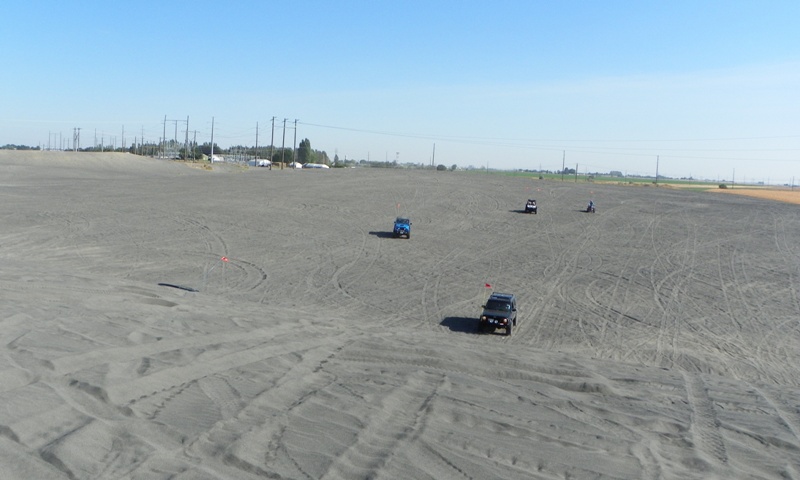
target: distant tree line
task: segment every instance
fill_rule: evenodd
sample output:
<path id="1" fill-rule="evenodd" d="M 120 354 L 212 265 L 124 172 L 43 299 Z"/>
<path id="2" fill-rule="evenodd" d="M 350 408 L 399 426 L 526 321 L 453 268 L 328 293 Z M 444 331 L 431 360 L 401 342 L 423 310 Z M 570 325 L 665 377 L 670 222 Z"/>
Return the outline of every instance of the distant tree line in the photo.
<path id="1" fill-rule="evenodd" d="M 40 147 L 32 147 L 23 145 L 5 144 L 7 145 L 0 146 L 0 150 L 40 150 Z"/>
<path id="2" fill-rule="evenodd" d="M 312 149 L 310 140 L 306 138 L 300 141 L 297 150 L 288 147 L 262 146 L 257 147 L 237 145 L 224 149 L 214 142 L 212 155 L 225 157 L 230 161 L 245 163 L 255 159 L 268 159 L 275 164 L 283 163 L 288 164 L 296 161 L 302 164 L 311 163 L 322 164 L 337 168 L 359 167 L 382 168 L 433 169 L 440 171 L 455 170 L 459 167 L 454 164 L 448 168 L 444 165 L 433 166 L 422 164 L 406 163 L 400 164 L 396 161 L 381 161 L 342 159 L 337 155 L 331 160 L 326 152 Z M 188 145 L 174 140 L 161 143 L 147 142 L 133 144 L 127 147 L 117 147 L 113 145 L 97 145 L 76 149 L 81 152 L 107 152 L 130 153 L 136 155 L 184 160 L 195 160 L 210 159 L 212 152 L 212 146 L 210 142 L 199 144 L 190 141 Z M 22 145 L 7 144 L 0 148 L 8 150 L 41 150 L 41 148 Z"/>

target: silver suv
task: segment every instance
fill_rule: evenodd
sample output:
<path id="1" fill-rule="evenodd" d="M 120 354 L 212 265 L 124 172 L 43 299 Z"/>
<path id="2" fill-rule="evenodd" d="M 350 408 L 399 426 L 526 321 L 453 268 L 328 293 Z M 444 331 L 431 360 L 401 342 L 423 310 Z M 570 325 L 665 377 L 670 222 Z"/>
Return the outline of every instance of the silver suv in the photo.
<path id="1" fill-rule="evenodd" d="M 517 318 L 517 303 L 515 295 L 503 293 L 493 293 L 488 299 L 485 305 L 482 306 L 483 310 L 478 323 L 478 332 L 490 331 L 494 332 L 495 329 L 504 328 L 506 335 L 510 335 L 512 326 L 516 326 Z"/>

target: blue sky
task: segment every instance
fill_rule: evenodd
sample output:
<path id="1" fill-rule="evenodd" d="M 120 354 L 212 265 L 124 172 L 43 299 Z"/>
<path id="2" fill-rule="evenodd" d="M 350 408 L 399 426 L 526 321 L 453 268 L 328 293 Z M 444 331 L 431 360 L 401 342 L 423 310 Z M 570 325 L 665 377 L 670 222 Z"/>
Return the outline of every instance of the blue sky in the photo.
<path id="1" fill-rule="evenodd" d="M 0 33 L 0 99 L 0 144 L 58 145 L 57 136 L 70 147 L 74 128 L 81 128 L 81 147 L 93 145 L 95 135 L 107 145 L 131 144 L 138 137 L 156 143 L 163 134 L 165 115 L 167 136 L 183 139 L 188 116 L 190 137 L 201 143 L 210 141 L 214 121 L 214 142 L 221 146 L 252 145 L 268 145 L 275 116 L 275 144 L 281 146 L 283 118 L 288 119 L 286 146 L 307 137 L 313 148 L 344 158 L 429 163 L 435 151 L 435 164 L 500 168 L 559 169 L 563 163 L 582 172 L 618 170 L 630 174 L 661 175 L 776 183 L 800 182 L 800 19 L 800 2 L 792 1 L 382 1 L 92 1 L 70 2 L 35 0 L 4 5 Z"/>

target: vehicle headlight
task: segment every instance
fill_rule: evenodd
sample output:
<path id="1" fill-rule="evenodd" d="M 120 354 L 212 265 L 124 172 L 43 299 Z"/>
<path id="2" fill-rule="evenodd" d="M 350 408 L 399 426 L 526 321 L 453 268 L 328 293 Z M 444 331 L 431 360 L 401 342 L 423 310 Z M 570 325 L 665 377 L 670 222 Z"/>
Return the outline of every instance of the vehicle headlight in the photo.
<path id="1" fill-rule="evenodd" d="M 484 316 L 482 316 L 481 315 L 480 320 L 484 321 L 488 319 L 487 318 L 484 314 Z"/>

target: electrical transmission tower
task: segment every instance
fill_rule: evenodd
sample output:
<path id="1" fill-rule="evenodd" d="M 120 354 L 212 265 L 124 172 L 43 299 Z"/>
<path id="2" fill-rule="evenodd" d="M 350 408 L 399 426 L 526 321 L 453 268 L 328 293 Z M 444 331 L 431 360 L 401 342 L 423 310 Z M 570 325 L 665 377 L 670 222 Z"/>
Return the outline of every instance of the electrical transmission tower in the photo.
<path id="1" fill-rule="evenodd" d="M 75 127 L 73 133 L 73 151 L 77 152 L 78 149 L 80 149 L 80 127 Z"/>
<path id="2" fill-rule="evenodd" d="M 165 114 L 164 120 L 163 157 L 175 159 L 179 158 L 179 152 L 177 136 L 178 130 L 178 123 L 186 123 L 186 135 L 184 143 L 184 148 L 188 148 L 188 130 L 189 116 L 185 121 L 183 120 L 167 119 Z M 175 134 L 173 140 L 168 143 L 166 137 L 166 122 L 175 122 Z"/>

